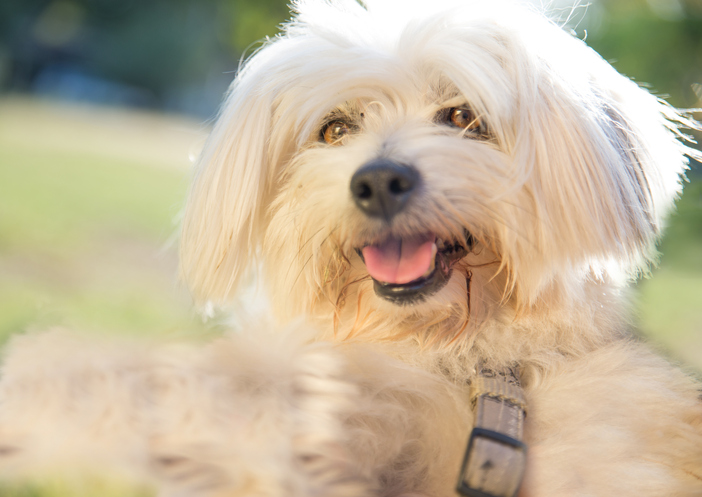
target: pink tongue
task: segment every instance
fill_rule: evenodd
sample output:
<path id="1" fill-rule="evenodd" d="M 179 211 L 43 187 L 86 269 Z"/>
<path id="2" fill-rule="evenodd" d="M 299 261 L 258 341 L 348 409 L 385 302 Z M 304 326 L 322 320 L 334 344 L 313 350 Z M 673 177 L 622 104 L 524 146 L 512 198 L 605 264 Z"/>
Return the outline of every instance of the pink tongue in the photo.
<path id="1" fill-rule="evenodd" d="M 435 240 L 435 235 L 431 234 L 425 236 L 402 239 L 398 238 L 390 238 L 382 244 L 363 247 L 362 252 L 368 272 L 375 280 L 387 283 L 403 284 L 417 279 L 427 272 L 435 255 L 433 248 Z"/>

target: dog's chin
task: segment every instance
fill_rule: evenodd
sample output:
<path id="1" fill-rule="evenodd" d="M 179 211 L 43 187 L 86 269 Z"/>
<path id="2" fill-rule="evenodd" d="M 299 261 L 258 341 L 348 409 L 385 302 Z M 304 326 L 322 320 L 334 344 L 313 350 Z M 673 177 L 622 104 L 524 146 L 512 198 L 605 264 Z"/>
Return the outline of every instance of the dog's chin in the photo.
<path id="1" fill-rule="evenodd" d="M 374 290 L 377 296 L 399 306 L 407 306 L 421 303 L 444 288 L 450 280 L 454 265 L 468 254 L 473 239 L 467 231 L 465 239 L 448 241 L 440 239 L 431 233 L 408 237 L 390 237 L 376 244 L 369 244 L 356 250 L 363 261 L 374 283 Z"/>

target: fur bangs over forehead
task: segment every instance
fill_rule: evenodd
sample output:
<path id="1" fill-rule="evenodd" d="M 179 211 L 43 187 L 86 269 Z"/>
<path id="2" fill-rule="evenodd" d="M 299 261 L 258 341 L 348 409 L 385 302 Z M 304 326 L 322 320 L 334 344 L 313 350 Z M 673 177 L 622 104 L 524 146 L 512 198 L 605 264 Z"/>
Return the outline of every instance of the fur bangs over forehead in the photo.
<path id="1" fill-rule="evenodd" d="M 676 124 L 684 120 L 676 112 L 619 74 L 582 42 L 542 16 L 510 2 L 456 1 L 401 2 L 374 0 L 361 3 L 351 0 L 298 0 L 293 6 L 297 13 L 281 35 L 268 42 L 248 60 L 235 79 L 215 127 L 200 158 L 184 221 L 181 254 L 183 274 L 198 301 L 228 302 L 235 295 L 243 274 L 260 254 L 268 265 L 272 253 L 260 249 L 290 176 L 299 154 L 316 146 L 323 119 L 337 108 L 373 106 L 386 112 L 385 122 L 426 118 L 442 106 L 445 99 L 459 98 L 488 124 L 491 141 L 463 146 L 468 159 L 478 147 L 488 147 L 496 162 L 481 165 L 480 174 L 467 169 L 453 182 L 463 189 L 458 193 L 436 192 L 451 204 L 457 215 L 499 259 L 499 267 L 492 267 L 493 278 L 522 310 L 535 303 L 545 288 L 577 288 L 577 280 L 612 269 L 630 275 L 646 265 L 663 220 L 680 188 L 679 178 L 686 166 L 686 148 L 676 140 Z M 297 282 L 319 283 L 328 261 L 316 260 L 325 253 L 313 250 L 308 233 L 318 230 L 320 241 L 345 220 L 329 216 L 328 226 L 305 226 L 305 209 L 291 213 L 302 227 L 282 250 L 297 254 L 287 272 L 298 277 L 273 276 L 287 294 Z M 395 126 L 374 132 L 364 152 L 347 155 L 347 167 L 356 167 L 377 155 Z M 300 289 L 316 295 L 319 288 Z M 433 171 L 442 165 L 427 161 Z"/>

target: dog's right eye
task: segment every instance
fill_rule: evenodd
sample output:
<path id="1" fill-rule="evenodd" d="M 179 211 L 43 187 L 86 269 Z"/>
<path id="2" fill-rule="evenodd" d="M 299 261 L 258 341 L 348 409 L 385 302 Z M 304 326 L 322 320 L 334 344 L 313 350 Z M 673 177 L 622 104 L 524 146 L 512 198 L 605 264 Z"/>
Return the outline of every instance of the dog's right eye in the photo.
<path id="1" fill-rule="evenodd" d="M 484 139 L 488 138 L 488 134 L 487 127 L 484 121 L 479 117 L 469 108 L 465 107 L 456 107 L 443 109 L 437 114 L 436 121 L 464 131 L 464 136 L 474 138 Z"/>
<path id="2" fill-rule="evenodd" d="M 348 123 L 341 121 L 332 121 L 323 126 L 320 132 L 320 141 L 323 141 L 331 145 L 336 145 L 341 144 L 343 138 L 351 132 L 351 127 Z"/>

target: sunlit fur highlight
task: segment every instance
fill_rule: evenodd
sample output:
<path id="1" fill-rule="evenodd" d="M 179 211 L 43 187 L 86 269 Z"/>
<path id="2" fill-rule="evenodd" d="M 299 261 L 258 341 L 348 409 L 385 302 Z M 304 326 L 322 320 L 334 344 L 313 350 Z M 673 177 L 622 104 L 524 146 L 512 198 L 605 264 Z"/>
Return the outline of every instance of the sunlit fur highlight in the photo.
<path id="1" fill-rule="evenodd" d="M 461 325 L 435 328 L 429 335 L 456 341 L 450 328 L 474 334 L 495 307 L 509 308 L 521 315 L 532 312 L 545 293 L 558 294 L 562 305 L 574 305 L 581 286 L 595 280 L 625 279 L 647 268 L 665 216 L 680 188 L 680 175 L 686 166 L 685 149 L 668 129 L 683 118 L 618 73 L 581 42 L 532 12 L 488 2 L 460 2 L 448 10 L 442 1 L 433 15 L 411 3 L 397 13 L 381 2 L 368 2 L 366 9 L 351 1 L 296 2 L 299 15 L 280 36 L 263 46 L 236 77 L 215 128 L 202 155 L 185 216 L 182 249 L 183 273 L 197 300 L 225 303 L 236 296 L 242 277 L 260 256 L 280 320 L 303 314 L 334 319 L 339 334 L 357 334 L 359 321 L 369 322 L 364 333 L 370 339 L 412 334 L 434 311 Z M 391 312 L 402 319 L 390 318 L 386 304 L 375 300 L 354 247 L 386 235 L 379 224 L 367 221 L 355 208 L 348 192 L 349 177 L 364 163 L 379 156 L 412 163 L 424 177 L 426 187 L 420 200 L 391 227 L 394 234 L 432 231 L 448 239 L 462 239 L 462 230 L 467 227 L 480 243 L 461 267 L 469 267 L 486 295 L 471 302 L 471 324 L 466 328 L 465 270 L 458 268 L 448 288 L 419 307 Z M 432 122 L 437 111 L 455 102 L 468 104 L 489 126 L 490 140 L 462 139 L 456 131 Z M 333 110 L 364 115 L 360 131 L 334 147 L 318 142 L 320 123 Z"/>
<path id="2" fill-rule="evenodd" d="M 228 305 L 235 301 L 252 271 L 270 299 L 270 311 L 282 325 L 303 316 L 321 339 L 341 345 L 369 343 L 408 365 L 407 376 L 426 370 L 463 389 L 480 365 L 499 367 L 518 364 L 531 410 L 528 440 L 535 443 L 525 488 L 534 495 L 657 495 L 651 489 L 668 488 L 668 495 L 697 495 L 702 477 L 702 414 L 694 382 L 632 341 L 627 283 L 647 270 L 657 256 L 654 247 L 680 189 L 690 150 L 678 128 L 698 125 L 620 74 L 580 40 L 533 10 L 502 1 L 446 0 L 394 2 L 387 0 L 300 0 L 294 3 L 296 17 L 247 61 L 233 83 L 213 131 L 199 161 L 184 218 L 181 251 L 182 273 L 197 302 Z M 378 297 L 357 249 L 392 236 L 401 237 L 430 232 L 443 240 L 465 242 L 465 229 L 476 241 L 469 254 L 455 265 L 447 286 L 420 302 L 400 306 Z M 422 177 L 421 188 L 390 224 L 365 216 L 353 202 L 348 183 L 361 166 L 379 157 L 415 167 Z M 467 106 L 485 125 L 486 136 L 471 136 L 438 120 L 443 109 Z M 352 132 L 333 145 L 319 139 L 324 124 L 340 117 L 349 121 Z M 448 495 L 448 483 L 411 483 L 420 474 L 408 472 L 402 491 L 421 490 L 429 495 Z M 375 455 L 358 448 L 358 458 L 368 464 L 398 440 L 378 431 L 381 442 Z M 429 413 L 413 407 L 412 395 L 423 395 L 420 387 L 394 406 L 425 420 Z M 620 438 L 608 440 L 580 436 L 598 429 L 609 430 Z M 416 466 L 430 465 L 431 454 L 419 451 Z M 440 425 L 453 427 L 457 418 L 446 412 Z M 664 449 L 668 436 L 676 439 L 677 452 Z M 365 378 L 369 385 L 385 385 L 385 378 Z M 582 385 L 588 400 L 567 385 Z M 649 472 L 640 482 L 624 476 Z M 459 417 L 466 423 L 472 414 L 464 410 Z M 654 397 L 666 405 L 653 409 Z"/>

